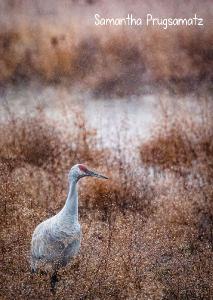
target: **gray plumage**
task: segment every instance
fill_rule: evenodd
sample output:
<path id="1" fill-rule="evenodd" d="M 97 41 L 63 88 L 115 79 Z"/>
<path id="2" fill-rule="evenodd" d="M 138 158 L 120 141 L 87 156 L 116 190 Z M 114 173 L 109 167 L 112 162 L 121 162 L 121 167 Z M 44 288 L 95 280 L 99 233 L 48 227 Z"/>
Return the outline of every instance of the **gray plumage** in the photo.
<path id="1" fill-rule="evenodd" d="M 71 259 L 77 254 L 80 248 L 81 238 L 81 227 L 78 218 L 78 200 L 77 183 L 79 179 L 86 176 L 90 176 L 107 179 L 108 178 L 89 170 L 84 166 L 79 164 L 72 167 L 69 174 L 69 192 L 64 206 L 58 214 L 44 221 L 37 226 L 32 236 L 31 247 L 31 267 L 33 272 L 37 272 L 39 270 L 44 271 L 50 266 L 55 273 L 61 266 L 66 266 Z"/>

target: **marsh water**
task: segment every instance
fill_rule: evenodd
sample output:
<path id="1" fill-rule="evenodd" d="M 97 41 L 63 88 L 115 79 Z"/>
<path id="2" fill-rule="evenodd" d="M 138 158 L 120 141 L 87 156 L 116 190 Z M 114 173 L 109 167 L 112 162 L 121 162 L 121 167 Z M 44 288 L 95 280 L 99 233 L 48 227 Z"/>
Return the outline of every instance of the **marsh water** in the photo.
<path id="1" fill-rule="evenodd" d="M 171 97 L 167 94 L 158 94 L 135 96 L 124 98 L 115 98 L 111 99 L 101 98 L 95 98 L 89 93 L 73 90 L 63 87 L 46 87 L 33 85 L 26 88 L 10 88 L 6 89 L 1 93 L 0 100 L 0 118 L 3 120 L 7 118 L 6 107 L 17 116 L 23 118 L 28 117 L 36 113 L 36 111 L 41 110 L 53 124 L 63 130 L 73 130 L 75 121 L 74 114 L 79 113 L 84 116 L 86 127 L 96 130 L 98 139 L 101 140 L 102 146 L 111 148 L 117 147 L 118 143 L 122 144 L 131 143 L 136 147 L 151 137 L 156 127 L 160 124 L 162 116 L 164 112 L 164 106 L 167 107 L 167 112 L 175 116 L 176 112 L 182 110 L 186 110 L 190 111 L 193 118 L 199 115 L 198 108 L 196 101 L 191 101 L 191 97 L 180 98 L 182 97 Z"/>

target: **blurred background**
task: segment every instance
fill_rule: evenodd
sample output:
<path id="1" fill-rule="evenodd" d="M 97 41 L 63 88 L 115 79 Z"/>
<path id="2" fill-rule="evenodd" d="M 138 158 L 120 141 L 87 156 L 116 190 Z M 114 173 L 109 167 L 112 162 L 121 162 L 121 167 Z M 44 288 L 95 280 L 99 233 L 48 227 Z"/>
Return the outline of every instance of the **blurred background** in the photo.
<path id="1" fill-rule="evenodd" d="M 2 299 L 43 299 L 52 298 L 48 284 L 48 276 L 31 276 L 28 263 L 31 235 L 35 226 L 44 219 L 58 212 L 64 204 L 68 188 L 67 173 L 74 163 L 83 163 L 111 177 L 108 182 L 86 180 L 80 183 L 80 219 L 83 230 L 82 248 L 80 254 L 69 267 L 61 271 L 62 279 L 58 285 L 56 297 L 66 299 L 211 299 L 213 292 L 212 253 L 213 247 L 213 208 L 212 204 L 213 146 L 212 58 L 213 54 L 213 7 L 210 0 L 202 1 L 156 1 L 46 0 L 0 0 L 0 165 L 1 223 L 1 295 Z M 195 14 L 204 20 L 204 26 L 178 26 L 165 28 L 154 26 L 94 26 L 96 12 L 106 18 L 126 17 L 130 13 L 145 20 L 147 12 L 158 18 L 191 18 Z"/>

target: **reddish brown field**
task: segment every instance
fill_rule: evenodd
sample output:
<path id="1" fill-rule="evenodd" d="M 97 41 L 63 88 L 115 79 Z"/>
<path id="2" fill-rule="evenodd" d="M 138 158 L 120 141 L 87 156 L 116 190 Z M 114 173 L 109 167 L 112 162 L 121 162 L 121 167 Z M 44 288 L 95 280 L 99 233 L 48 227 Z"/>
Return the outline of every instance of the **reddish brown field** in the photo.
<path id="1" fill-rule="evenodd" d="M 98 28 L 94 26 L 94 19 L 87 16 L 93 16 L 95 12 L 104 10 L 103 5 L 110 6 L 108 2 L 99 7 L 98 0 L 96 5 L 88 7 L 82 14 L 77 10 L 76 15 L 72 12 L 71 2 L 68 11 L 63 12 L 63 3 L 58 7 L 57 1 L 50 5 L 53 11 L 48 13 L 42 5 L 37 3 L 23 2 L 14 1 L 13 5 L 5 4 L 2 8 L 2 16 L 0 34 L 0 85 L 6 85 L 10 83 L 28 83 L 35 80 L 48 84 L 80 85 L 85 89 L 91 90 L 94 95 L 107 97 L 118 96 L 122 97 L 134 94 L 142 94 L 147 93 L 147 89 L 156 90 L 156 88 L 167 88 L 173 93 L 188 93 L 204 86 L 211 87 L 212 75 L 212 60 L 211 56 L 213 37 L 210 10 L 201 11 L 205 23 L 205 27 L 173 27 L 166 30 L 155 27 L 133 28 L 126 27 L 122 28 Z M 184 15 L 187 11 L 174 11 L 166 1 L 161 5 L 168 14 Z M 149 11 L 148 7 L 144 10 L 135 4 L 131 9 L 144 17 L 145 11 Z M 189 2 L 188 13 L 191 17 L 193 9 Z M 127 1 L 125 11 L 131 6 Z M 118 8 L 123 5 L 118 3 Z M 84 20 L 85 24 L 79 21 Z M 13 22 L 9 22 L 12 18 Z"/>
<path id="2" fill-rule="evenodd" d="M 55 213 L 62 207 L 66 197 L 67 187 L 67 172 L 74 163 L 81 161 L 107 174 L 111 178 L 108 182 L 85 180 L 80 185 L 80 218 L 83 228 L 83 240 L 80 255 L 65 269 L 60 271 L 61 279 L 57 287 L 56 298 L 67 299 L 210 299 L 213 292 L 212 280 L 213 216 L 212 198 L 213 194 L 212 183 L 212 123 L 203 123 L 202 128 L 208 128 L 205 143 L 203 135 L 198 141 L 193 138 L 193 126 L 183 129 L 179 123 L 165 131 L 156 131 L 156 136 L 140 148 L 143 165 L 131 166 L 126 162 L 116 157 L 106 149 L 96 150 L 96 135 L 88 129 L 81 116 L 76 115 L 76 131 L 68 137 L 59 133 L 40 111 L 35 117 L 18 119 L 11 115 L 8 122 L 1 124 L 0 170 L 1 210 L 1 258 L 3 263 L 1 271 L 2 286 L 1 291 L 2 299 L 40 299 L 52 298 L 48 276 L 31 275 L 28 259 L 31 235 L 36 224 Z M 151 178 L 149 171 L 150 164 L 156 169 Z M 163 171 L 158 170 L 158 165 Z"/>
<path id="3" fill-rule="evenodd" d="M 183 300 L 211 300 L 213 296 L 212 254 L 213 250 L 213 150 L 212 85 L 212 45 L 213 40 L 211 2 L 155 0 L 151 1 L 61 0 L 20 0 L 8 1 L 0 0 L 0 213 L 0 231 L 1 235 L 0 252 L 0 300 L 21 299 L 76 299 Z M 60 270 L 60 278 L 55 295 L 50 292 L 49 275 L 32 275 L 30 271 L 29 256 L 31 237 L 36 225 L 45 219 L 57 213 L 64 205 L 68 188 L 67 176 L 71 166 L 81 162 L 110 177 L 108 181 L 84 179 L 79 183 L 79 218 L 82 225 L 83 238 L 79 255 L 65 268 Z M 138 136 L 139 147 L 134 147 L 131 139 L 119 144 L 121 135 L 129 128 L 124 126 L 123 132 L 116 132 L 119 145 L 118 149 L 106 147 L 96 131 L 88 125 L 82 109 L 92 99 L 94 111 L 100 100 L 111 105 L 114 98 L 124 98 L 120 103 L 132 104 L 136 95 L 145 112 L 141 118 L 145 117 L 148 99 L 152 102 L 152 97 L 142 98 L 146 94 L 152 94 L 159 102 L 161 117 L 156 116 L 156 126 L 146 141 Z M 158 28 L 94 28 L 89 17 L 98 11 L 107 16 L 119 12 L 126 14 L 131 11 L 141 17 L 151 10 L 155 16 L 191 16 L 195 11 L 204 18 L 205 27 L 176 27 L 165 30 Z M 67 102 L 68 114 L 57 114 L 62 101 Z M 43 109 L 43 99 L 49 113 L 55 114 L 52 119 Z M 69 111 L 73 118 L 73 126 L 67 121 Z M 161 99 L 161 94 L 170 99 L 170 105 Z M 135 120 L 131 105 L 126 107 Z M 93 112 L 92 118 L 98 118 L 98 110 Z M 119 117 L 113 109 L 111 119 Z M 200 108 L 199 112 L 193 111 L 192 107 Z M 83 106 L 79 104 L 83 97 Z M 154 103 L 150 107 L 155 111 Z M 34 103 L 41 104 L 34 108 Z"/>

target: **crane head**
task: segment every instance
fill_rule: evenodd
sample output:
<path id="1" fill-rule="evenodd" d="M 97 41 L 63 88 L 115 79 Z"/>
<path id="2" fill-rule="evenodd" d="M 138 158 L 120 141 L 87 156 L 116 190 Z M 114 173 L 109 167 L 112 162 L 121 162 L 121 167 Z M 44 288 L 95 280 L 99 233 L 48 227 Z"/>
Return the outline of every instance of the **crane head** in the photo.
<path id="1" fill-rule="evenodd" d="M 70 180 L 72 178 L 78 180 L 83 177 L 89 176 L 91 177 L 95 177 L 104 179 L 108 179 L 109 178 L 96 172 L 88 169 L 85 165 L 81 164 L 76 164 L 78 165 L 75 165 L 71 168 L 69 176 Z"/>

